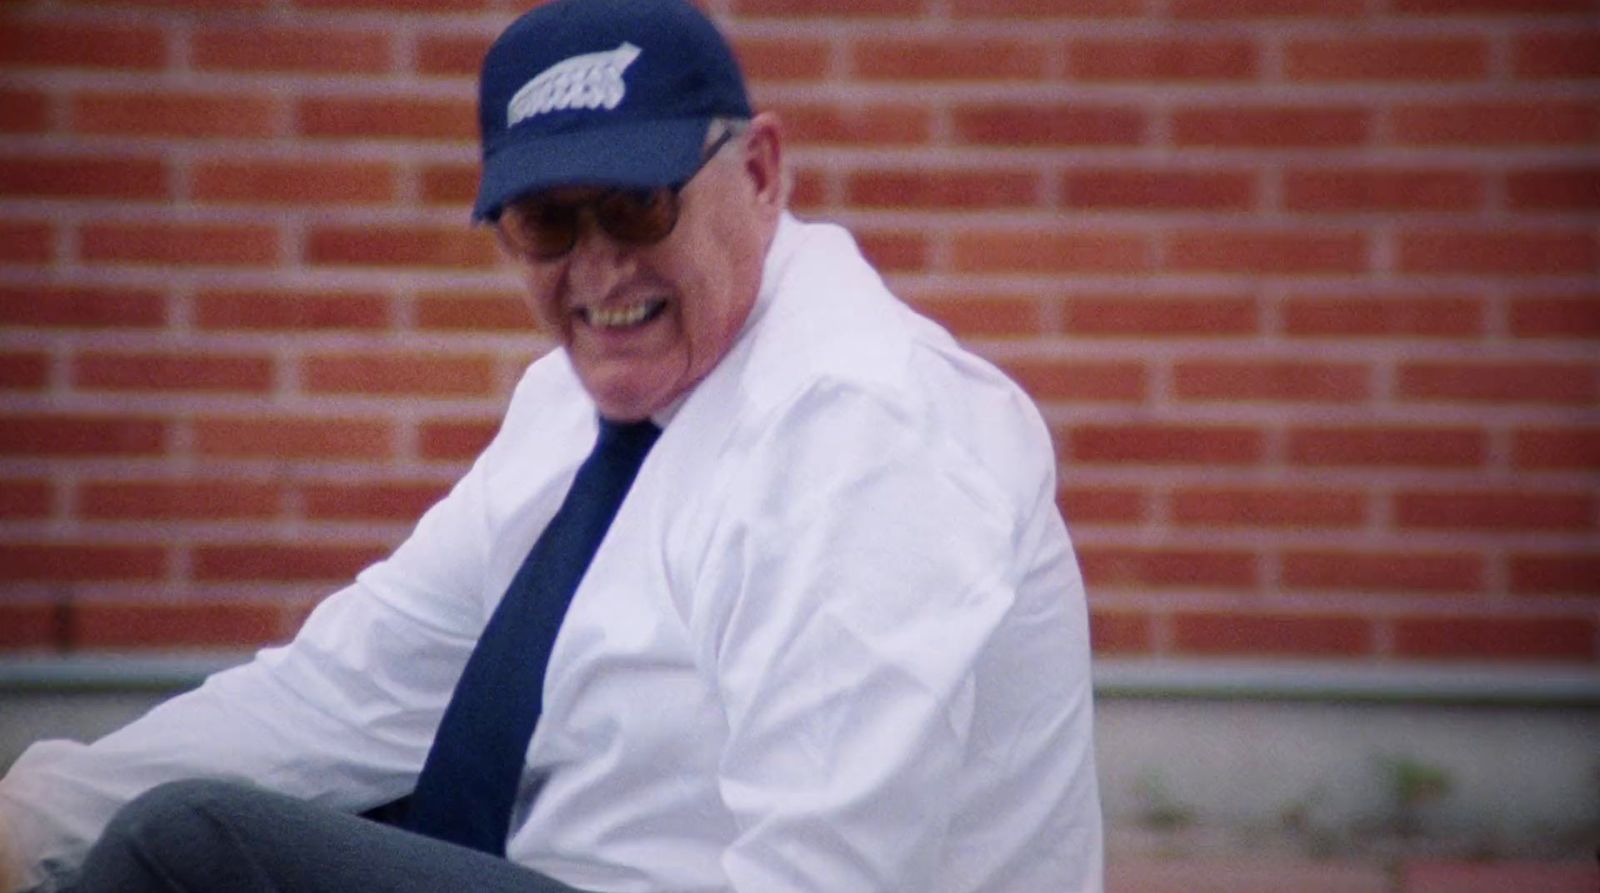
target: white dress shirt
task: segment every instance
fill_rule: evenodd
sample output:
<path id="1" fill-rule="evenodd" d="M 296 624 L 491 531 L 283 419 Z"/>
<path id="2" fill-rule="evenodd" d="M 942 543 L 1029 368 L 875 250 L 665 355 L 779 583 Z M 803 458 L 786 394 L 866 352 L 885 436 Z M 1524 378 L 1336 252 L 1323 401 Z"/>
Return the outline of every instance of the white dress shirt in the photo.
<path id="1" fill-rule="evenodd" d="M 784 218 L 767 259 L 758 303 L 732 351 L 674 411 L 576 593 L 550 657 L 544 701 L 511 825 L 508 857 L 574 886 L 623 893 L 870 893 L 1067 893 L 1101 888 L 1101 823 L 1093 763 L 1088 639 L 1082 582 L 1055 500 L 1054 458 L 1046 428 L 1023 391 L 889 294 L 843 229 Z M 237 777 L 351 811 L 388 801 L 410 790 L 465 658 L 531 544 L 555 511 L 596 434 L 595 409 L 560 350 L 532 364 L 516 390 L 501 430 L 470 470 L 396 551 L 319 606 L 291 645 L 267 650 L 92 745 L 55 741 L 32 746 L 0 785 L 35 880 L 69 872 L 118 806 L 158 782 L 193 776 Z"/>

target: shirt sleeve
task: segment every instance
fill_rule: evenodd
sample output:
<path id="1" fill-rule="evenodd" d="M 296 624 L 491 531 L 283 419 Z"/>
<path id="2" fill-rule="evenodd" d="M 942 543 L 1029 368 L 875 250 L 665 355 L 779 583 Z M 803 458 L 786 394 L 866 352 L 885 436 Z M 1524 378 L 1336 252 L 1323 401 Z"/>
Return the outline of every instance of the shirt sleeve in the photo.
<path id="1" fill-rule="evenodd" d="M 67 741 L 42 741 L 26 750 L 0 784 L 0 806 L 11 819 L 29 882 L 48 890 L 69 879 L 116 809 L 143 791 L 166 781 L 196 777 L 238 778 L 337 807 L 357 810 L 396 798 L 409 789 L 461 668 L 486 617 L 479 591 L 487 555 L 481 462 L 420 520 L 415 532 L 387 559 L 361 573 L 354 583 L 321 602 L 291 644 L 261 652 L 252 662 L 211 676 L 200 688 L 171 699 L 125 727 L 90 744 Z"/>
<path id="2" fill-rule="evenodd" d="M 815 387 L 781 415 L 731 484 L 729 506 L 707 561 L 710 602 L 701 636 L 724 701 L 730 736 L 720 764 L 720 789 L 739 829 L 722 862 L 736 891 L 895 891 L 932 889 L 971 726 L 975 661 L 1015 600 L 1015 515 L 986 476 L 949 436 L 893 404 L 849 386 Z"/>

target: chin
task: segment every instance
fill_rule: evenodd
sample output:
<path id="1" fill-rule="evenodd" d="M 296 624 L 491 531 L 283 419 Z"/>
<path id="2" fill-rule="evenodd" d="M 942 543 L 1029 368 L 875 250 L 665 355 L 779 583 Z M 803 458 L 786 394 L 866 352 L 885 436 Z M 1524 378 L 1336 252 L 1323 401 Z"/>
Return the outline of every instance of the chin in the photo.
<path id="1" fill-rule="evenodd" d="M 589 388 L 590 395 L 602 416 L 617 421 L 637 421 L 648 417 L 665 406 L 671 400 L 658 394 L 634 389 L 598 386 Z"/>
<path id="2" fill-rule="evenodd" d="M 606 418 L 621 421 L 634 421 L 644 419 L 666 408 L 689 388 L 683 382 L 682 369 L 664 368 L 662 363 L 629 366 L 584 370 L 580 368 L 580 380 L 601 414 Z"/>

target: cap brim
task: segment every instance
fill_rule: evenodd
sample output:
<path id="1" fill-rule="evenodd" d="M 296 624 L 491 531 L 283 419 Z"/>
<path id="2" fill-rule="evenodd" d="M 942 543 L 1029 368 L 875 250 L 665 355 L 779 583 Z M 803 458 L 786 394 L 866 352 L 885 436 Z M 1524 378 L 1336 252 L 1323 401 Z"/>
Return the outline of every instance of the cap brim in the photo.
<path id="1" fill-rule="evenodd" d="M 563 186 L 591 186 L 633 188 L 652 188 L 677 184 L 688 178 L 699 166 L 709 118 L 688 118 L 638 122 L 606 128 L 588 128 L 560 134 L 529 134 L 526 139 L 509 141 L 484 160 L 478 196 L 473 211 L 474 221 L 496 217 L 504 204 L 526 193 Z"/>

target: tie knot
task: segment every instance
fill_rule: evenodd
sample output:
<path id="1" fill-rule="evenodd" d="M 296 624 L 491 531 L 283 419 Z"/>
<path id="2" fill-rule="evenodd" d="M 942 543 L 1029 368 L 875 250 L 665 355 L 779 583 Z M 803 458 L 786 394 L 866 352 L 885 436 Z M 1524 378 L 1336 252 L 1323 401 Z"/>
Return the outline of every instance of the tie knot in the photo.
<path id="1" fill-rule="evenodd" d="M 601 417 L 599 422 L 600 428 L 596 447 L 611 449 L 634 449 L 647 451 L 661 432 L 660 428 L 648 419 L 631 422 L 618 422 Z"/>

